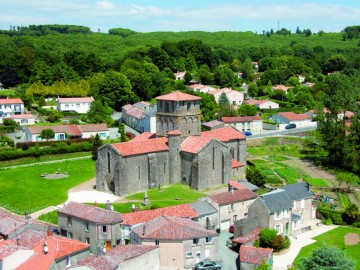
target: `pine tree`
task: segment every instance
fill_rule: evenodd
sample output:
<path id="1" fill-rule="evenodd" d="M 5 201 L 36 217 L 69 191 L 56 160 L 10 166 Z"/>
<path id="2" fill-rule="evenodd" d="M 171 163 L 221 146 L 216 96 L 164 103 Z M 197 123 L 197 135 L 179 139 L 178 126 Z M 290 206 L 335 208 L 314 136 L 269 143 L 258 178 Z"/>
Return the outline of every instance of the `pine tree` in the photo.
<path id="1" fill-rule="evenodd" d="M 97 160 L 98 154 L 98 149 L 102 144 L 102 142 L 98 134 L 97 133 L 93 141 L 92 150 L 92 158 L 93 160 Z"/>

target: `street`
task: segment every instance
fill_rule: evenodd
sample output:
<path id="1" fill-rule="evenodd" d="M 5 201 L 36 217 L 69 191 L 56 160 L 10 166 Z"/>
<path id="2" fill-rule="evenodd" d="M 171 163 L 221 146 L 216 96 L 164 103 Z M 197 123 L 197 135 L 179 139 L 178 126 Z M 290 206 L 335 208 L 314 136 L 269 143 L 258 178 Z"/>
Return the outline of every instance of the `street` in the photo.
<path id="1" fill-rule="evenodd" d="M 226 231 L 222 231 L 220 234 L 219 239 L 219 254 L 221 259 L 222 269 L 225 270 L 239 270 L 239 267 L 236 267 L 239 265 L 238 258 L 238 253 L 234 252 L 230 248 L 226 246 L 226 242 L 229 238 L 233 236 L 233 234 Z"/>

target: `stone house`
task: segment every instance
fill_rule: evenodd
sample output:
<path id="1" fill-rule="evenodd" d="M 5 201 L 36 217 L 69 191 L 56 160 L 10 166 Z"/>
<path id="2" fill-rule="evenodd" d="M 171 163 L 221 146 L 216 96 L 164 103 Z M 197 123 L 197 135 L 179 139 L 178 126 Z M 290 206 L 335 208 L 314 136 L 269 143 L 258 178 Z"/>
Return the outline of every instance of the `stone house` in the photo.
<path id="1" fill-rule="evenodd" d="M 273 261 L 273 249 L 265 248 L 259 248 L 241 245 L 239 252 L 240 264 L 240 269 L 243 270 L 251 270 L 255 269 L 264 262 L 270 265 L 270 269 L 272 269 Z"/>
<path id="2" fill-rule="evenodd" d="M 224 122 L 225 126 L 231 126 L 240 131 L 243 132 L 247 131 L 253 133 L 253 134 L 262 133 L 262 118 L 259 116 L 247 116 L 243 117 L 223 117 L 220 119 Z"/>
<path id="3" fill-rule="evenodd" d="M 83 114 L 88 113 L 90 109 L 91 103 L 95 101 L 93 97 L 79 97 L 65 98 L 61 98 L 59 97 L 57 101 L 57 107 L 58 111 L 67 112 L 75 112 Z"/>
<path id="4" fill-rule="evenodd" d="M 151 132 L 156 133 L 156 118 L 157 106 L 152 106 L 149 102 L 142 101 L 131 105 L 133 104 L 128 104 L 122 107 L 122 121 L 127 125 L 141 133 L 146 132 Z"/>
<path id="5" fill-rule="evenodd" d="M 148 270 L 160 270 L 160 261 L 159 248 L 158 246 L 142 245 L 121 245 L 115 247 L 111 250 L 102 255 L 94 255 L 86 258 L 78 262 L 76 266 L 70 269 L 87 270 L 94 270 L 92 269 L 101 270 L 131 270 L 135 269 Z"/>
<path id="6" fill-rule="evenodd" d="M 58 225 L 62 235 L 68 238 L 78 240 L 90 244 L 91 253 L 101 253 L 104 247 L 108 250 L 121 243 L 122 232 L 121 227 L 122 217 L 120 213 L 84 204 L 74 202 L 70 202 L 58 210 Z"/>
<path id="7" fill-rule="evenodd" d="M 198 223 L 187 218 L 165 216 L 161 216 L 143 224 L 138 225 L 132 229 L 131 238 L 131 242 L 134 244 L 149 245 L 155 245 L 160 247 L 160 269 L 180 269 L 192 267 L 198 262 L 208 258 L 214 260 L 218 260 L 219 256 L 218 249 L 218 234 L 212 231 L 206 229 Z"/>
<path id="8" fill-rule="evenodd" d="M 231 224 L 233 224 L 236 220 L 244 218 L 248 216 L 248 209 L 251 204 L 258 196 L 257 194 L 247 189 L 240 190 L 236 190 L 232 189 L 231 191 L 227 192 L 220 193 L 208 196 L 208 202 L 213 205 L 218 212 L 218 220 L 216 225 L 216 229 L 224 230 L 228 230 Z"/>
<path id="9" fill-rule="evenodd" d="M 246 162 L 246 138 L 242 133 L 231 127 L 202 132 L 200 128 L 200 97 L 178 92 L 174 92 L 157 98 L 157 135 L 148 133 L 129 142 L 103 145 L 98 151 L 98 158 L 96 164 L 96 185 L 98 190 L 113 192 L 118 195 L 146 189 L 170 183 L 181 183 L 186 184 L 196 189 L 202 189 L 212 186 L 227 183 L 235 175 L 239 177 L 243 176 Z M 237 161 L 234 170 L 232 160 Z"/>
<path id="10" fill-rule="evenodd" d="M 0 123 L 4 122 L 3 121 L 3 118 L 9 118 L 13 115 L 24 114 L 25 108 L 24 110 L 24 105 L 23 101 L 19 98 L 0 98 Z"/>
<path id="11" fill-rule="evenodd" d="M 249 99 L 243 102 L 246 104 L 251 105 L 258 107 L 260 109 L 279 109 L 279 104 L 275 102 L 267 100 L 261 100 Z"/>
<path id="12" fill-rule="evenodd" d="M 205 199 L 201 199 L 196 202 L 188 204 L 197 214 L 197 216 L 191 219 L 197 222 L 205 228 L 209 230 L 216 230 L 218 219 L 218 212 L 216 208 Z"/>

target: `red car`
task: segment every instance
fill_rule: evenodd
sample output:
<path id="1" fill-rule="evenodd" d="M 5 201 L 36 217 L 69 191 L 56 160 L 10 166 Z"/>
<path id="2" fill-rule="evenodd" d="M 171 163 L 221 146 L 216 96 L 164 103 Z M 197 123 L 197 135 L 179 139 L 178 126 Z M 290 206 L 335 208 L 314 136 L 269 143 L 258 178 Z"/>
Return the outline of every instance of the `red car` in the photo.
<path id="1" fill-rule="evenodd" d="M 232 224 L 231 226 L 230 224 L 229 231 L 230 233 L 234 233 L 234 224 Z"/>

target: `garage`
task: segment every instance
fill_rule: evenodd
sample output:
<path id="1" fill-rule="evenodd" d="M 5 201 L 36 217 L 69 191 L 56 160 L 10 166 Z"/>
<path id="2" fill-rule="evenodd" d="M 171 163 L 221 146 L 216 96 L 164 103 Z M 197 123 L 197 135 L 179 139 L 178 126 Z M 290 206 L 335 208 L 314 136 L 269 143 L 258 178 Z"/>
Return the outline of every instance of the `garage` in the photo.
<path id="1" fill-rule="evenodd" d="M 227 221 L 222 221 L 220 226 L 220 230 L 222 231 L 224 230 L 228 230 L 230 226 L 230 220 L 225 220 Z"/>

